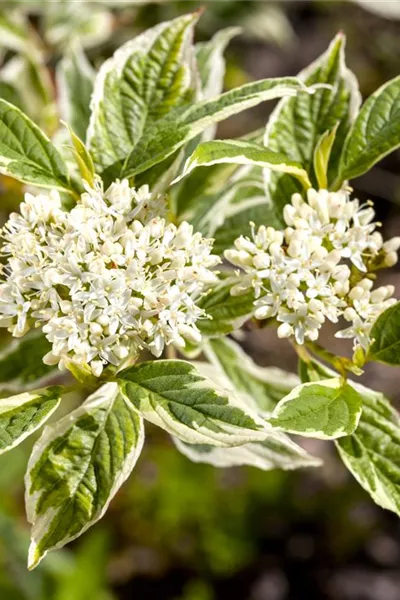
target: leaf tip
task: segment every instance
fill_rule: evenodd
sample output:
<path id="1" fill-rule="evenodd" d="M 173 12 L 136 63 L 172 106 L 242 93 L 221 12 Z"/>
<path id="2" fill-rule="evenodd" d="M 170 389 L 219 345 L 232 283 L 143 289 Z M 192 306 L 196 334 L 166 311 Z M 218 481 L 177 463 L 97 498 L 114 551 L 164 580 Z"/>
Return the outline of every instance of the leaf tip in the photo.
<path id="1" fill-rule="evenodd" d="M 197 19 L 200 19 L 204 13 L 206 9 L 206 6 L 204 4 L 199 7 L 199 8 L 195 10 L 193 14 L 197 16 Z"/>
<path id="2" fill-rule="evenodd" d="M 34 540 L 32 540 L 29 548 L 28 557 L 28 561 L 27 566 L 29 571 L 31 571 L 35 569 L 39 564 L 44 557 L 46 553 L 46 552 L 43 553 L 40 551 L 38 546 Z"/>

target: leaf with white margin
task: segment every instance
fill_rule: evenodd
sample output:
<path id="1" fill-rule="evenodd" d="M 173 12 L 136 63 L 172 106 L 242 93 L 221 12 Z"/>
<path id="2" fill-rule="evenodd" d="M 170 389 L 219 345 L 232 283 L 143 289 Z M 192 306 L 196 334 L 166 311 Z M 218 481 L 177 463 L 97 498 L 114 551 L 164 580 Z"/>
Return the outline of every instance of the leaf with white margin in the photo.
<path id="1" fill-rule="evenodd" d="M 204 42 L 198 42 L 195 46 L 197 65 L 201 82 L 202 95 L 204 99 L 212 98 L 220 94 L 223 88 L 223 84 L 225 72 L 225 65 L 224 52 L 231 39 L 241 33 L 241 27 L 231 27 L 218 31 L 211 40 Z"/>
<path id="2" fill-rule="evenodd" d="M 340 455 L 345 465 L 361 485 L 371 496 L 378 505 L 400 515 L 400 417 L 383 395 L 371 391 L 363 394 L 363 412 L 357 430 L 353 435 L 340 439 L 336 443 Z"/>
<path id="3" fill-rule="evenodd" d="M 192 70 L 192 46 L 193 28 L 199 14 L 195 13 L 176 18 L 147 30 L 119 48 L 112 57 L 103 64 L 96 79 L 92 101 L 92 114 L 88 131 L 88 144 L 96 165 L 102 170 L 120 160 L 124 160 L 141 138 L 148 124 L 156 122 L 166 116 L 172 109 L 187 103 L 194 86 Z"/>
<path id="4" fill-rule="evenodd" d="M 210 41 L 200 42 L 195 45 L 196 59 L 201 85 L 201 95 L 203 99 L 209 99 L 215 97 L 221 93 L 223 89 L 226 63 L 225 64 L 224 52 L 231 39 L 241 33 L 241 28 L 237 27 L 230 27 L 217 32 Z M 217 126 L 213 125 L 201 135 L 203 140 L 210 140 L 214 138 L 216 127 Z"/>
<path id="5" fill-rule="evenodd" d="M 343 180 L 357 177 L 371 169 L 373 165 L 395 150 L 400 147 L 400 75 L 382 86 L 370 96 L 362 106 L 359 114 L 347 136 L 342 152 L 337 187 Z"/>
<path id="6" fill-rule="evenodd" d="M 303 449 L 290 440 L 288 436 L 282 432 L 275 430 L 271 427 L 266 432 L 264 440 L 230 448 L 215 447 L 208 444 L 187 444 L 173 436 L 173 441 L 180 452 L 194 462 L 210 464 L 217 467 L 252 466 L 265 470 L 277 468 L 286 470 L 304 467 L 320 466 L 321 462 L 318 458 L 311 456 Z M 247 393 L 239 393 L 238 386 L 221 369 L 212 364 L 195 361 L 195 365 L 200 374 L 210 379 L 218 389 L 223 390 L 227 393 L 238 393 L 238 398 L 244 406 L 253 408 L 254 403 Z M 292 376 L 286 372 L 286 376 Z"/>
<path id="7" fill-rule="evenodd" d="M 265 436 L 265 424 L 252 410 L 246 409 L 233 393 L 227 394 L 219 389 L 209 380 L 199 373 L 194 365 L 188 362 L 179 360 L 159 360 L 141 363 L 123 371 L 118 374 L 120 388 L 125 397 L 131 401 L 135 408 L 146 419 L 187 443 L 205 443 L 216 446 L 229 447 L 252 441 L 262 440 Z"/>
<path id="8" fill-rule="evenodd" d="M 354 432 L 359 422 L 362 411 L 362 399 L 359 393 L 348 383 L 343 382 L 340 377 L 301 384 L 280 401 L 268 421 L 274 426 L 288 432 L 321 439 L 334 439 L 348 435 Z"/>
<path id="9" fill-rule="evenodd" d="M 108 383 L 91 395 L 82 405 L 53 425 L 46 427 L 32 451 L 25 480 L 26 490 L 26 507 L 28 519 L 32 524 L 31 544 L 29 552 L 28 566 L 31 570 L 43 559 L 47 552 L 61 547 L 79 536 L 103 516 L 111 500 L 133 469 L 142 449 L 144 438 L 144 431 L 142 418 L 120 392 L 117 383 Z"/>
<path id="10" fill-rule="evenodd" d="M 51 387 L 40 389 L 30 392 L 26 392 L 6 398 L 0 398 L 0 454 L 9 451 L 42 426 L 45 421 L 50 417 L 59 406 L 63 389 L 61 386 L 51 386 Z"/>
<path id="11" fill-rule="evenodd" d="M 333 40 L 326 52 L 299 74 L 299 78 L 307 85 L 326 84 L 333 87 L 317 90 L 312 96 L 302 94 L 292 98 L 283 99 L 272 113 L 267 124 L 264 141 L 265 146 L 274 151 L 280 152 L 301 163 L 313 179 L 312 171 L 314 152 L 320 138 L 326 131 L 331 130 L 339 122 L 329 162 L 328 181 L 336 177 L 341 150 L 348 131 L 357 114 L 361 101 L 357 80 L 352 72 L 345 65 L 345 36 L 340 32 Z M 301 190 L 296 181 L 286 175 L 276 174 L 267 170 L 265 176 L 267 191 L 279 215 L 292 194 Z"/>
<path id="12" fill-rule="evenodd" d="M 372 342 L 368 350 L 367 359 L 376 361 L 395 366 L 400 364 L 400 302 L 398 302 L 390 307 L 381 314 L 374 323 L 370 335 Z"/>
<path id="13" fill-rule="evenodd" d="M 190 220 L 195 219 L 197 222 L 205 212 L 204 205 L 211 203 L 213 205 L 219 202 L 219 198 L 225 195 L 227 189 L 231 189 L 233 185 L 240 184 L 241 181 L 245 181 L 251 178 L 255 178 L 260 186 L 260 190 L 263 191 L 263 177 L 261 168 L 253 168 L 230 164 L 220 164 L 208 168 L 204 170 L 195 171 L 178 185 L 171 188 L 170 192 L 173 205 L 176 214 L 180 220 Z M 259 129 L 248 134 L 238 139 L 258 143 L 262 143 L 264 133 L 264 129 Z"/>
<path id="14" fill-rule="evenodd" d="M 187 160 L 182 173 L 173 183 L 175 183 L 186 176 L 197 167 L 206 167 L 218 164 L 235 164 L 255 166 L 259 166 L 274 171 L 288 174 L 298 179 L 306 189 L 312 187 L 307 174 L 300 163 L 291 160 L 283 154 L 272 151 L 264 146 L 252 142 L 241 140 L 214 140 L 201 143 Z"/>
<path id="15" fill-rule="evenodd" d="M 43 187 L 57 188 L 63 190 L 70 191 L 70 184 L 66 165 L 56 148 L 43 132 L 19 109 L 6 101 L 0 99 L 0 171 L 22 182 Z"/>
<path id="16" fill-rule="evenodd" d="M 216 338 L 208 340 L 203 350 L 209 361 L 221 371 L 231 383 L 238 394 L 247 398 L 246 403 L 261 413 L 267 413 L 272 411 L 280 400 L 292 391 L 300 382 L 298 376 L 274 367 L 259 367 L 243 350 L 237 343 L 228 338 Z"/>
<path id="17" fill-rule="evenodd" d="M 90 106 L 93 89 L 95 73 L 86 56 L 81 48 L 75 44 L 59 63 L 56 71 L 59 94 L 59 105 L 62 119 L 68 124 L 81 140 L 85 141 L 91 113 Z"/>
<path id="18" fill-rule="evenodd" d="M 269 433 L 264 441 L 246 444 L 230 448 L 219 448 L 208 445 L 187 444 L 174 437 L 173 440 L 178 450 L 193 462 L 209 464 L 216 467 L 223 468 L 243 466 L 252 466 L 265 471 L 274 469 L 291 470 L 299 468 L 321 466 L 321 460 L 308 454 L 305 450 L 291 441 L 289 437 L 282 433 L 276 431 Z"/>
<path id="19" fill-rule="evenodd" d="M 182 108 L 173 110 L 166 118 L 149 124 L 142 137 L 127 158 L 123 165 L 115 164 L 107 172 L 108 176 L 118 174 L 122 177 L 130 177 L 147 169 L 161 161 L 212 125 L 266 101 L 285 96 L 293 96 L 300 92 L 306 94 L 313 93 L 315 89 L 307 87 L 295 77 L 288 77 L 262 80 L 247 84 L 224 93 L 213 99 L 201 101 Z"/>
<path id="20" fill-rule="evenodd" d="M 43 363 L 43 356 L 51 350 L 51 344 L 47 340 L 44 335 L 36 331 L 32 331 L 22 338 L 14 339 L 4 347 L 0 353 L 0 391 L 6 390 L 9 392 L 18 392 L 43 386 L 45 382 L 59 373 L 57 366 L 50 366 Z"/>
<path id="21" fill-rule="evenodd" d="M 384 395 L 368 388 L 356 382 L 351 382 L 362 398 L 362 412 L 358 426 L 354 433 L 335 442 L 340 456 L 347 468 L 359 483 L 379 506 L 392 511 L 400 515 L 400 416 Z M 335 373 L 314 359 L 308 364 L 301 362 L 300 371 L 303 381 L 319 380 Z"/>

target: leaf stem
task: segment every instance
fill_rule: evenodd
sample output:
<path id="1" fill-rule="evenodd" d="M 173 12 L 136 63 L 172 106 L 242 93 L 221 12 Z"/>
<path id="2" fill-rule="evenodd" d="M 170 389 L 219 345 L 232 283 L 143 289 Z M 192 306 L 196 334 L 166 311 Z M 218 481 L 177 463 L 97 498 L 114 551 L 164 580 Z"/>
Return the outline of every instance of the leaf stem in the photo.
<path id="1" fill-rule="evenodd" d="M 347 372 L 350 372 L 358 376 L 360 376 L 363 372 L 360 368 L 353 363 L 349 358 L 341 356 L 337 356 L 331 352 L 314 342 L 307 342 L 306 347 L 313 353 L 321 358 L 326 362 L 332 365 L 342 376 L 345 380 L 347 377 Z"/>
<path id="2" fill-rule="evenodd" d="M 166 357 L 167 359 L 172 360 L 176 359 L 177 357 L 177 353 L 175 347 L 171 344 L 167 346 L 166 347 L 165 351 Z"/>

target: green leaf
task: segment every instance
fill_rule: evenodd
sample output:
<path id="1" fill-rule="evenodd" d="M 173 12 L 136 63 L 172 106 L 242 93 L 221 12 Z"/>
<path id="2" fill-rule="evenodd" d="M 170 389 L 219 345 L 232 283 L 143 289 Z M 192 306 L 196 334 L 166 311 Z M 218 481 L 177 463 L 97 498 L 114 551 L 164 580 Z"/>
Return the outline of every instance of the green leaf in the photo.
<path id="1" fill-rule="evenodd" d="M 249 179 L 255 174 L 261 190 L 265 190 L 261 168 L 252 168 L 231 164 L 218 164 L 206 169 L 195 170 L 187 177 L 177 185 L 173 186 L 170 191 L 171 196 L 173 201 L 176 215 L 182 220 L 194 219 L 198 220 L 197 214 L 201 215 L 205 214 L 204 205 L 209 202 L 215 204 L 234 186 Z M 248 134 L 239 139 L 257 143 L 262 143 L 264 133 L 263 129 L 259 129 Z"/>
<path id="2" fill-rule="evenodd" d="M 232 296 L 230 292 L 233 285 L 237 282 L 236 278 L 230 278 L 225 281 L 215 286 L 207 295 L 202 297 L 198 302 L 198 306 L 204 310 L 209 318 L 200 319 L 197 324 L 202 334 L 212 338 L 221 335 L 225 335 L 241 327 L 242 324 L 251 317 L 254 311 L 254 295 L 253 291 L 239 296 Z"/>
<path id="3" fill-rule="evenodd" d="M 341 158 L 340 165 L 339 179 L 337 183 L 337 188 L 341 181 L 359 176 L 368 171 L 375 164 L 388 154 L 400 147 L 400 75 L 385 84 L 369 97 L 362 107 L 358 116 L 346 138 Z"/>
<path id="4" fill-rule="evenodd" d="M 4 347 L 0 355 L 0 390 L 4 390 L 18 392 L 43 385 L 50 377 L 59 372 L 57 366 L 49 366 L 44 364 L 42 358 L 46 354 L 51 350 L 51 345 L 44 336 L 36 331 L 29 333 L 21 339 L 15 339 Z"/>
<path id="5" fill-rule="evenodd" d="M 217 446 L 228 447 L 265 438 L 265 430 L 263 422 L 234 397 L 229 397 L 198 372 L 194 365 L 184 361 L 172 360 L 159 360 L 141 363 L 123 371 L 119 375 L 120 386 L 123 393 L 146 419 L 186 442 L 191 443 L 206 443 Z"/>
<path id="6" fill-rule="evenodd" d="M 380 315 L 373 325 L 370 336 L 373 341 L 368 351 L 367 359 L 385 363 L 392 365 L 400 365 L 400 302 L 389 308 Z"/>
<path id="7" fill-rule="evenodd" d="M 42 426 L 45 421 L 49 418 L 58 407 L 60 403 L 63 388 L 58 386 L 53 386 L 47 388 L 39 389 L 31 392 L 27 392 L 7 398 L 0 399 L 0 454 L 9 451 Z"/>
<path id="8" fill-rule="evenodd" d="M 297 376 L 274 367 L 260 367 L 248 356 L 236 342 L 227 338 L 216 338 L 208 341 L 204 349 L 205 355 L 229 380 L 239 395 L 246 397 L 248 405 L 263 413 L 272 411 L 280 400 L 300 384 Z"/>
<path id="9" fill-rule="evenodd" d="M 187 444 L 175 438 L 174 442 L 179 451 L 193 462 L 209 464 L 221 468 L 244 466 L 252 466 L 265 471 L 274 469 L 291 470 L 299 468 L 318 466 L 322 464 L 319 459 L 310 455 L 303 449 L 290 440 L 286 435 L 280 432 L 270 432 L 265 440 L 230 448 L 221 448 L 205 445 Z"/>
<path id="10" fill-rule="evenodd" d="M 17 108 L 4 100 L 0 100 L 0 170 L 5 174 L 26 183 L 44 187 L 52 187 L 69 191 L 70 187 L 67 168 L 56 148 L 41 130 L 25 115 Z"/>
<path id="11" fill-rule="evenodd" d="M 84 143 L 82 141 L 74 132 L 70 126 L 66 124 L 72 141 L 73 147 L 73 151 L 74 157 L 78 167 L 80 174 L 83 180 L 89 183 L 89 185 L 94 185 L 95 170 L 92 158 Z"/>
<path id="12" fill-rule="evenodd" d="M 167 115 L 172 109 L 189 101 L 194 86 L 192 72 L 192 47 L 193 27 L 198 17 L 197 13 L 182 16 L 149 29 L 124 45 L 102 66 L 96 79 L 92 103 L 92 114 L 88 135 L 89 148 L 99 169 L 104 169 L 120 160 L 124 160 L 139 141 L 149 123 L 155 123 Z M 141 169 L 150 168 L 156 161 Z"/>
<path id="13" fill-rule="evenodd" d="M 362 399 L 362 411 L 357 429 L 351 436 L 344 437 L 335 442 L 343 462 L 360 484 L 371 496 L 378 505 L 400 514 L 400 417 L 383 394 L 374 391 L 356 382 L 351 382 L 355 389 L 360 395 Z M 300 373 L 303 381 L 317 381 L 333 374 L 334 372 L 314 359 L 309 363 L 300 362 Z"/>
<path id="14" fill-rule="evenodd" d="M 328 167 L 333 145 L 335 140 L 338 124 L 330 131 L 326 131 L 320 138 L 315 148 L 314 155 L 314 171 L 319 188 L 326 189 L 328 188 Z"/>
<path id="15" fill-rule="evenodd" d="M 57 69 L 57 80 L 60 97 L 59 102 L 62 119 L 69 124 L 81 140 L 85 141 L 91 113 L 90 108 L 91 96 L 93 91 L 94 77 L 94 72 L 84 53 L 80 47 L 75 45 L 65 57 L 60 62 Z"/>
<path id="16" fill-rule="evenodd" d="M 215 141 L 204 142 L 198 145 L 196 149 L 186 162 L 182 174 L 174 181 L 176 182 L 186 176 L 197 167 L 208 166 L 225 163 L 258 166 L 279 172 L 286 173 L 298 179 L 307 190 L 311 185 L 307 173 L 302 167 L 300 163 L 292 161 L 282 154 L 274 152 L 263 146 L 255 143 L 241 140 L 213 140 Z"/>
<path id="17" fill-rule="evenodd" d="M 399 416 L 384 396 L 371 390 L 367 390 L 363 395 L 363 410 L 357 430 L 353 435 L 340 439 L 336 444 L 340 455 L 344 463 L 360 484 L 371 496 L 378 505 L 400 515 L 400 421 Z"/>
<path id="18" fill-rule="evenodd" d="M 126 160 L 122 168 L 118 165 L 114 165 L 110 172 L 114 173 L 118 169 L 121 176 L 130 177 L 145 170 L 164 159 L 212 125 L 265 101 L 288 95 L 292 96 L 299 92 L 306 94 L 312 92 L 296 78 L 288 78 L 267 79 L 247 84 L 218 96 L 217 98 L 192 104 L 188 107 L 174 110 L 165 118 L 157 122 L 150 123 L 143 135 Z"/>
<path id="19" fill-rule="evenodd" d="M 320 461 L 306 452 L 300 447 L 293 443 L 287 435 L 270 427 L 265 433 L 265 437 L 262 441 L 248 443 L 240 446 L 228 448 L 214 447 L 208 444 L 187 444 L 176 438 L 172 438 L 178 449 L 193 462 L 200 462 L 220 467 L 228 467 L 246 465 L 253 466 L 265 470 L 276 468 L 285 469 L 291 469 L 309 466 L 320 466 Z M 247 394 L 245 389 L 238 377 L 228 378 L 228 373 L 216 366 L 203 362 L 195 362 L 196 368 L 201 375 L 209 379 L 219 388 L 223 389 L 227 393 L 236 393 L 245 406 L 256 409 L 257 413 L 262 413 L 262 407 L 257 405 L 251 397 Z"/>
<path id="20" fill-rule="evenodd" d="M 291 433 L 298 433 L 305 436 L 323 439 L 333 439 L 351 434 L 357 427 L 362 409 L 362 402 L 360 394 L 351 386 L 338 377 L 321 381 L 317 383 L 312 382 L 303 384 L 296 388 L 278 404 L 269 421 L 273 425 Z"/>
<path id="21" fill-rule="evenodd" d="M 241 29 L 237 27 L 230 27 L 217 32 L 212 39 L 206 42 L 200 42 L 195 45 L 197 68 L 199 73 L 201 88 L 201 99 L 210 99 L 219 95 L 223 90 L 225 71 L 225 63 L 224 52 L 231 39 L 240 33 Z M 201 134 L 200 139 L 205 140 L 210 140 L 214 138 L 216 129 L 216 125 L 212 125 Z M 194 140 L 195 146 L 198 140 Z"/>
<path id="22" fill-rule="evenodd" d="M 301 94 L 295 97 L 282 100 L 271 115 L 267 125 L 264 143 L 270 150 L 283 153 L 295 161 L 300 162 L 310 175 L 312 182 L 316 184 L 313 168 L 314 153 L 320 137 L 339 123 L 331 154 L 328 177 L 329 182 L 337 175 L 339 158 L 343 143 L 350 126 L 356 115 L 361 100 L 356 79 L 346 66 L 344 57 L 345 39 L 343 34 L 337 34 L 326 52 L 306 69 L 299 74 L 299 78 L 309 86 L 317 84 L 326 84 L 332 87 L 328 89 L 319 89 L 312 95 Z M 301 191 L 299 185 L 286 175 L 277 174 L 266 170 L 267 191 L 280 217 L 283 206 L 288 202 L 292 193 Z"/>
<path id="23" fill-rule="evenodd" d="M 29 461 L 26 479 L 26 505 L 28 518 L 32 525 L 32 536 L 28 565 L 30 569 L 35 568 L 48 551 L 59 548 L 80 535 L 103 516 L 112 498 L 131 472 L 142 449 L 144 434 L 142 419 L 119 391 L 117 384 L 110 383 L 101 387 L 78 408 L 55 424 L 46 427 L 34 447 Z"/>

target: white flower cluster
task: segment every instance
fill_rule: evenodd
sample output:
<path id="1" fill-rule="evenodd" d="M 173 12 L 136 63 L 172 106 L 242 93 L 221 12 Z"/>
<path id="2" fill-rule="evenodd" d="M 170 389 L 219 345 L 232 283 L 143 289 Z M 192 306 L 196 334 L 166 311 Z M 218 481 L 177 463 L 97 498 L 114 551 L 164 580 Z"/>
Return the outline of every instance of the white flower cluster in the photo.
<path id="1" fill-rule="evenodd" d="M 327 320 L 336 323 L 340 316 L 351 323 L 351 327 L 337 333 L 337 337 L 350 337 L 355 339 L 355 345 L 368 346 L 370 330 L 378 315 L 396 301 L 392 298 L 394 286 L 385 286 L 372 290 L 373 283 L 368 275 L 375 270 L 384 266 L 393 266 L 397 261 L 397 251 L 400 246 L 400 237 L 384 242 L 373 221 L 375 214 L 370 204 L 360 205 L 358 199 L 351 200 L 348 191 L 331 192 L 311 189 L 307 193 L 307 202 L 298 193 L 291 197 L 291 203 L 285 206 L 283 215 L 287 228 L 283 231 L 278 231 L 271 227 L 262 226 L 252 234 L 252 239 L 241 236 L 235 242 L 235 248 L 225 251 L 226 258 L 245 272 L 240 281 L 232 290 L 232 294 L 241 294 L 253 287 L 255 291 L 255 317 L 259 319 L 274 318 L 281 323 L 278 329 L 278 337 L 295 337 L 298 344 L 303 344 L 306 339 L 317 340 L 322 324 Z"/>
<path id="2" fill-rule="evenodd" d="M 121 366 L 143 349 L 149 349 L 156 357 L 161 354 L 166 343 L 184 347 L 186 341 L 198 342 L 201 337 L 196 321 L 205 315 L 195 302 L 217 276 L 210 270 L 219 263 L 219 258 L 212 254 L 212 240 L 205 239 L 186 222 L 179 225 L 168 224 L 162 216 L 166 212 L 163 198 L 152 199 L 147 185 L 135 190 L 124 180 L 114 182 L 105 193 L 99 181 L 82 195 L 77 205 L 69 213 L 62 210 L 59 193 L 53 190 L 47 195 L 26 195 L 19 214 L 13 213 L 2 231 L 4 263 L 0 286 L 0 325 L 5 326 L 17 337 L 23 336 L 32 326 L 41 327 L 52 345 L 52 351 L 45 358 L 46 363 L 67 367 L 71 361 L 79 365 L 89 365 L 94 375 L 99 377 L 106 364 Z"/>

